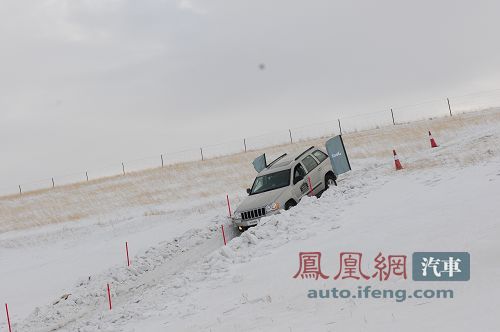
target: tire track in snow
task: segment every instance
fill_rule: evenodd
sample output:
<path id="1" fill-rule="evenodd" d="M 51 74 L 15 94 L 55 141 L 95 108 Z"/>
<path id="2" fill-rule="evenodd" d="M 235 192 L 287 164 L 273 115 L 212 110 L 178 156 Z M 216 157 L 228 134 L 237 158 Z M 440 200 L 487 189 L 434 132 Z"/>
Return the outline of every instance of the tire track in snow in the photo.
<path id="1" fill-rule="evenodd" d="M 22 322 L 14 325 L 15 329 L 26 331 L 40 331 L 75 330 L 73 325 L 86 325 L 90 318 L 106 314 L 107 302 L 105 290 L 105 284 L 110 282 L 114 307 L 112 313 L 121 306 L 130 303 L 139 303 L 141 294 L 146 290 L 154 287 L 160 282 L 173 279 L 184 270 L 195 264 L 218 248 L 223 245 L 220 236 L 220 228 L 219 224 L 228 218 L 221 217 L 215 220 L 216 224 L 207 228 L 190 230 L 181 236 L 169 242 L 162 243 L 147 250 L 144 254 L 133 259 L 133 265 L 129 268 L 123 268 L 113 269 L 103 274 L 80 281 L 67 300 L 37 309 Z"/>

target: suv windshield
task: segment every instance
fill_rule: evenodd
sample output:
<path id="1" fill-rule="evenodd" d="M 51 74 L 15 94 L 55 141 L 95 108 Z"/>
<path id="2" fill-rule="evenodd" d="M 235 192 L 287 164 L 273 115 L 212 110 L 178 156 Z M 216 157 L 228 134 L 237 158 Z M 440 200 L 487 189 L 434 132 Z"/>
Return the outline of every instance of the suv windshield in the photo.
<path id="1" fill-rule="evenodd" d="M 288 186 L 290 183 L 290 170 L 288 169 L 286 170 L 280 171 L 273 173 L 268 174 L 257 177 L 254 182 L 252 188 L 250 195 L 264 192 L 269 191 Z"/>

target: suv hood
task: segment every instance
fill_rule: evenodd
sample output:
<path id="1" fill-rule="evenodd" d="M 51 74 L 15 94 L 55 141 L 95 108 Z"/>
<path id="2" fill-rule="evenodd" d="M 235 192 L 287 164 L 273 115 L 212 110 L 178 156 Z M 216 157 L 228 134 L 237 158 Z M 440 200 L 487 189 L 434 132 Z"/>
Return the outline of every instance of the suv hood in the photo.
<path id="1" fill-rule="evenodd" d="M 279 197 L 288 187 L 283 187 L 285 188 L 281 188 L 257 194 L 247 196 L 243 201 L 238 207 L 235 212 L 244 212 L 250 210 L 264 207 L 269 204 L 274 203 Z"/>

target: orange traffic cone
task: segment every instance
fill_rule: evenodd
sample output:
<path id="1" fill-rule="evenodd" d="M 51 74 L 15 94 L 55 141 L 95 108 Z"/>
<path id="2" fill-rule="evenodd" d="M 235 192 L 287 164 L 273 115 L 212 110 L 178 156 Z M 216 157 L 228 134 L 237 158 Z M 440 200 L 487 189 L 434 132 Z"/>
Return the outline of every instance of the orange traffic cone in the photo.
<path id="1" fill-rule="evenodd" d="M 429 136 L 431 147 L 431 148 L 435 148 L 438 147 L 438 146 L 430 131 L 429 132 Z"/>
<path id="2" fill-rule="evenodd" d="M 400 161 L 398 156 L 397 155 L 395 150 L 393 150 L 394 159 L 395 163 L 395 166 L 396 170 L 402 170 L 403 168 Z"/>

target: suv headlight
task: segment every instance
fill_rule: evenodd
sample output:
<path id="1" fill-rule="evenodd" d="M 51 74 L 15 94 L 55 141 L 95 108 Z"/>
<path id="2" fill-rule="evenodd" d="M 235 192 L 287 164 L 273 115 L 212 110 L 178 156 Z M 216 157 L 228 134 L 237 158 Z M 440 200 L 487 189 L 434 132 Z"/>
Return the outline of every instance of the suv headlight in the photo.
<path id="1" fill-rule="evenodd" d="M 280 209 L 280 204 L 278 202 L 274 202 L 274 203 L 267 205 L 265 209 L 266 209 L 266 213 L 269 212 L 275 211 Z"/>
<path id="2" fill-rule="evenodd" d="M 237 212 L 234 212 L 232 218 L 235 219 L 241 219 L 241 213 Z"/>

